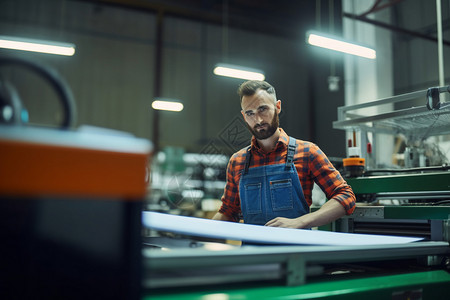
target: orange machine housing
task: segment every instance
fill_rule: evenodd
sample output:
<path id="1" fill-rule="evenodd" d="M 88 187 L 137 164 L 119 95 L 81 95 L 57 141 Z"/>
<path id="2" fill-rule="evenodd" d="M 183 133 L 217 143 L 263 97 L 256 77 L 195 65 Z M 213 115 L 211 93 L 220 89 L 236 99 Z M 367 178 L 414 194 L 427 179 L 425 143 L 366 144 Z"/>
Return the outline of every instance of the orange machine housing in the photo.
<path id="1" fill-rule="evenodd" d="M 140 299 L 141 237 L 141 215 L 142 203 L 147 191 L 146 173 L 151 152 L 151 142 L 128 135 L 112 135 L 86 132 L 16 126 L 0 126 L 0 223 L 3 253 L 0 258 L 2 273 L 0 280 L 2 293 L 16 299 Z"/>
<path id="2" fill-rule="evenodd" d="M 350 177 L 355 177 L 362 176 L 364 172 L 365 160 L 364 158 L 358 157 L 349 157 L 343 159 L 343 166 L 347 176 Z"/>

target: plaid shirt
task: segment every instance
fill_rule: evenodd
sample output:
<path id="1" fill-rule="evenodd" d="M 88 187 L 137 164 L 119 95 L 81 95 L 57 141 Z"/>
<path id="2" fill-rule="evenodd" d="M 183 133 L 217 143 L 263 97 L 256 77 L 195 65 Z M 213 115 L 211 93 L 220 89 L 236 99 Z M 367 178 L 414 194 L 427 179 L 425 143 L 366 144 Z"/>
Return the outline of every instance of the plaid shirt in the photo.
<path id="1" fill-rule="evenodd" d="M 341 176 L 318 146 L 310 142 L 300 140 L 296 139 L 297 148 L 294 157 L 294 162 L 302 187 L 304 195 L 309 206 L 312 202 L 312 192 L 314 181 L 323 191 L 328 199 L 334 199 L 341 203 L 345 209 L 347 215 L 351 214 L 355 208 L 355 196 L 351 188 Z M 238 222 L 240 218 L 241 210 L 239 192 L 239 185 L 241 174 L 244 169 L 246 148 L 244 148 L 234 154 L 229 161 L 227 168 L 227 180 L 226 185 L 222 199 L 222 205 L 219 212 L 225 215 L 232 220 Z M 252 159 L 249 167 L 256 167 L 266 165 L 285 163 L 286 159 L 289 136 L 280 128 L 280 137 L 273 151 L 265 153 L 258 145 L 254 136 L 251 142 Z"/>

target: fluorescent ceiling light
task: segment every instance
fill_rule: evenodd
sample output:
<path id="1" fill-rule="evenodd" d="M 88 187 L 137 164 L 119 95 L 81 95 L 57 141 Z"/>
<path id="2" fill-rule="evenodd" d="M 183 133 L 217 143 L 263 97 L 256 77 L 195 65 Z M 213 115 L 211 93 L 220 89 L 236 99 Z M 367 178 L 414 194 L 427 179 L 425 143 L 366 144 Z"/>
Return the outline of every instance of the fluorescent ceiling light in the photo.
<path id="1" fill-rule="evenodd" d="M 265 79 L 264 72 L 260 70 L 239 66 L 227 64 L 217 64 L 215 67 L 213 72 L 217 75 L 230 77 L 251 80 L 263 80 Z"/>
<path id="2" fill-rule="evenodd" d="M 183 110 L 184 107 L 182 103 L 180 102 L 175 101 L 171 100 L 172 101 L 161 99 L 159 99 L 152 102 L 152 108 L 158 110 L 162 110 L 179 112 L 179 111 Z"/>
<path id="3" fill-rule="evenodd" d="M 376 51 L 370 48 L 361 46 L 350 42 L 347 42 L 337 37 L 333 37 L 333 36 L 315 32 L 307 32 L 307 42 L 312 45 L 350 54 L 367 58 L 372 59 L 376 59 Z"/>
<path id="4" fill-rule="evenodd" d="M 75 45 L 73 44 L 56 42 L 24 38 L 13 37 L 7 36 L 0 36 L 0 48 L 28 51 L 45 53 L 61 55 L 70 56 L 74 55 L 75 51 Z"/>

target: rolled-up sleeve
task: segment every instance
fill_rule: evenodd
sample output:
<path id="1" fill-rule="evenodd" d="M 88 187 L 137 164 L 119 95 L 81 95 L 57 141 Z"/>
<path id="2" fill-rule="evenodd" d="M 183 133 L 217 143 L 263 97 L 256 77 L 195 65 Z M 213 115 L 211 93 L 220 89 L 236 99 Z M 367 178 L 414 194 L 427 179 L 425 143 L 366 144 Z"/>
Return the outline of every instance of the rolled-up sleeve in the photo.
<path id="1" fill-rule="evenodd" d="M 221 198 L 222 204 L 218 212 L 221 213 L 228 217 L 231 221 L 239 222 L 240 218 L 240 211 L 241 213 L 238 185 L 235 174 L 237 170 L 236 169 L 236 156 L 232 156 L 227 166 L 226 177 L 226 184 L 223 195 Z"/>
<path id="2" fill-rule="evenodd" d="M 313 179 L 326 195 L 327 199 L 333 199 L 339 202 L 345 209 L 347 215 L 350 215 L 355 209 L 356 198 L 354 193 L 351 188 L 344 179 L 339 172 L 332 164 L 327 157 L 319 147 L 313 144 L 310 149 L 309 166 Z"/>

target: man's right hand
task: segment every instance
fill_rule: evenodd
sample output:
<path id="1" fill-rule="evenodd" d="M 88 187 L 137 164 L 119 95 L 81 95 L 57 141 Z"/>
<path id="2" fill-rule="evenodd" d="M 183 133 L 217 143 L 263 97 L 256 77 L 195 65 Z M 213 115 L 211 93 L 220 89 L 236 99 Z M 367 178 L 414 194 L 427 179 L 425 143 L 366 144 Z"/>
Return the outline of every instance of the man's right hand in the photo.
<path id="1" fill-rule="evenodd" d="M 227 221 L 231 221 L 227 216 L 219 212 L 217 212 L 213 217 L 212 219 L 214 220 Z"/>

